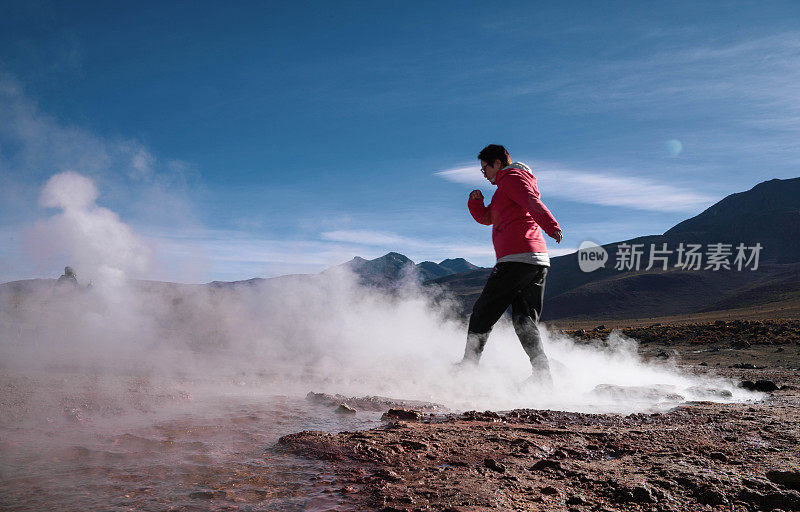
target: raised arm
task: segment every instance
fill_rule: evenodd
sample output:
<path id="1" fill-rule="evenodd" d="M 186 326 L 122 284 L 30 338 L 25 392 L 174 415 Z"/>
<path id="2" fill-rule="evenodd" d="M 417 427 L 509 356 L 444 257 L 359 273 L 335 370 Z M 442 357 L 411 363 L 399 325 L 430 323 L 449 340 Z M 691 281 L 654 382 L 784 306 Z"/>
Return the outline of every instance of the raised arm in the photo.
<path id="1" fill-rule="evenodd" d="M 470 194 L 468 202 L 468 207 L 471 214 L 477 222 L 486 225 L 492 225 L 490 207 L 484 206 L 484 198 L 480 190 L 473 190 Z"/>
<path id="2" fill-rule="evenodd" d="M 517 173 L 510 173 L 504 177 L 500 185 L 511 199 L 529 213 L 540 227 L 551 237 L 560 242 L 561 238 L 561 229 L 558 223 L 552 214 L 540 199 L 540 194 L 536 185 L 536 178 L 532 176 L 524 177 Z"/>

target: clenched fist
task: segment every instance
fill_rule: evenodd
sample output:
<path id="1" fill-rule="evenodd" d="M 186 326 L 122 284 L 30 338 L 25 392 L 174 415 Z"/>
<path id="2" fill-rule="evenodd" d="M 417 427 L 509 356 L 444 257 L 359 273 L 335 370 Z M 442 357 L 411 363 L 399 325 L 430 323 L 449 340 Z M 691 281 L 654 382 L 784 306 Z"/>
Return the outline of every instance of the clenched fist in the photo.
<path id="1" fill-rule="evenodd" d="M 483 201 L 484 198 L 481 191 L 479 190 L 473 190 L 470 194 L 469 198 L 472 199 L 479 200 Z"/>

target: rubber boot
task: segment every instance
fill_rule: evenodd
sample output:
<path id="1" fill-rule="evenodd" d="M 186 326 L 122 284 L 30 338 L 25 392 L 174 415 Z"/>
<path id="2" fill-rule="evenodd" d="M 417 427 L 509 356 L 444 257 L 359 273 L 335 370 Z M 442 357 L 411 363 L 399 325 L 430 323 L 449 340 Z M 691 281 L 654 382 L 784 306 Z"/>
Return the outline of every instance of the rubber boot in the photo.
<path id="1" fill-rule="evenodd" d="M 485 346 L 488 339 L 489 333 L 480 333 L 468 332 L 464 355 L 462 360 L 455 365 L 459 367 L 477 366 Z"/>

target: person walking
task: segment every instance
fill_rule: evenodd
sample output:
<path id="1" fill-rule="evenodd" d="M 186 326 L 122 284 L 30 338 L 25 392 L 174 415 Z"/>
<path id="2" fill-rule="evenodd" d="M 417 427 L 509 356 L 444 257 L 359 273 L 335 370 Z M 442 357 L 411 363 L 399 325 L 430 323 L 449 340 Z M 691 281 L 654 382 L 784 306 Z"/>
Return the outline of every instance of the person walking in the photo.
<path id="1" fill-rule="evenodd" d="M 559 224 L 540 198 L 536 179 L 529 167 L 519 162 L 511 163 L 509 153 L 504 146 L 492 144 L 485 147 L 478 155 L 483 176 L 497 188 L 488 206 L 484 206 L 484 198 L 480 190 L 474 190 L 469 194 L 468 206 L 470 213 L 478 223 L 492 226 L 492 238 L 497 260 L 480 296 L 474 306 L 470 318 L 464 355 L 458 366 L 477 365 L 493 327 L 510 305 L 514 330 L 532 364 L 532 379 L 546 383 L 551 382 L 549 364 L 543 349 L 537 323 L 542 312 L 545 282 L 550 262 L 542 230 L 560 244 L 563 235 Z"/>

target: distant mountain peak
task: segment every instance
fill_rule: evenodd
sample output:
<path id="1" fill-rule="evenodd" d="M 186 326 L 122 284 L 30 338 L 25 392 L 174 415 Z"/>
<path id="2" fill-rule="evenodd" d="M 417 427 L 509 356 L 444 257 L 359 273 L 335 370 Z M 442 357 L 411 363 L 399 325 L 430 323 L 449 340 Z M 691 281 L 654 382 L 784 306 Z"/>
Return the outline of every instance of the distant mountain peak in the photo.
<path id="1" fill-rule="evenodd" d="M 447 259 L 438 264 L 432 261 L 424 261 L 418 264 L 403 254 L 393 251 L 374 259 L 368 260 L 357 256 L 343 265 L 358 275 L 362 283 L 381 286 L 390 286 L 402 280 L 410 275 L 416 274 L 416 278 L 420 281 L 425 281 L 480 268 L 472 264 L 463 258 Z"/>
<path id="2" fill-rule="evenodd" d="M 456 258 L 452 259 L 446 259 L 439 263 L 439 265 L 445 268 L 452 270 L 453 273 L 460 273 L 479 268 L 479 267 L 469 262 L 463 258 Z"/>

